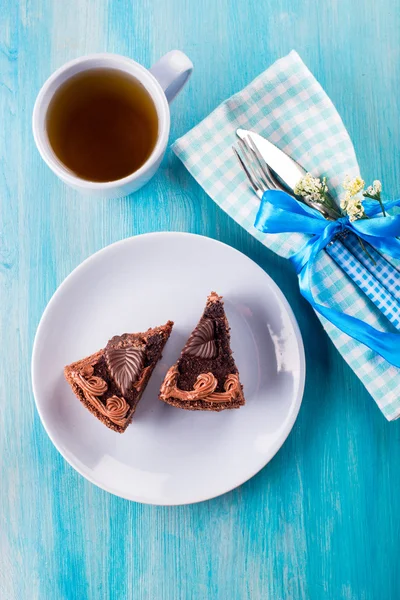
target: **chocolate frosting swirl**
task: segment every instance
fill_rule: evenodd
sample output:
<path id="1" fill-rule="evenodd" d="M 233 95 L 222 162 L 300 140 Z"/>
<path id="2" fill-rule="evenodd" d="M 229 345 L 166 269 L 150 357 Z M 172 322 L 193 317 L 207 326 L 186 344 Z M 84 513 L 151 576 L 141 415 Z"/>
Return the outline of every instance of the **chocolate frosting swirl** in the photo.
<path id="1" fill-rule="evenodd" d="M 115 347 L 111 346 L 106 348 L 105 353 L 106 362 L 111 375 L 116 384 L 124 395 L 128 394 L 132 389 L 134 383 L 135 383 L 144 367 L 144 362 L 145 354 L 142 348 L 136 347 Z"/>
<path id="2" fill-rule="evenodd" d="M 234 374 L 229 374 L 226 379 L 224 386 L 225 391 L 217 393 L 212 393 L 208 396 L 206 400 L 210 402 L 224 402 L 231 401 L 240 392 L 241 388 L 239 380 L 238 375 Z"/>
<path id="3" fill-rule="evenodd" d="M 197 395 L 197 398 L 206 398 L 216 389 L 218 381 L 212 373 L 205 373 L 201 374 L 197 377 L 196 383 L 195 381 L 193 388 Z"/>
<path id="4" fill-rule="evenodd" d="M 112 420 L 121 419 L 125 417 L 129 409 L 129 405 L 127 403 L 124 398 L 120 398 L 115 395 L 107 399 L 106 406 L 106 410 L 109 416 Z"/>
<path id="5" fill-rule="evenodd" d="M 173 397 L 182 400 L 193 400 L 197 396 L 197 392 L 193 391 L 184 391 L 179 389 L 176 384 L 179 374 L 178 367 L 177 369 L 176 365 L 170 368 L 167 373 L 164 380 L 160 390 L 160 396 L 166 398 Z M 216 384 L 214 388 L 215 390 Z"/>
<path id="6" fill-rule="evenodd" d="M 218 352 L 215 337 L 215 326 L 213 320 L 209 319 L 202 319 L 193 331 L 182 351 L 182 355 L 188 355 L 194 357 L 205 359 L 211 359 L 216 357 Z"/>
<path id="7" fill-rule="evenodd" d="M 87 380 L 79 373 L 77 377 L 79 384 L 83 391 L 95 396 L 101 396 L 106 392 L 108 388 L 107 384 L 104 380 L 99 377 L 95 376 L 90 376 Z"/>
<path id="8" fill-rule="evenodd" d="M 205 373 L 199 375 L 193 387 L 193 391 L 185 391 L 178 388 L 177 383 L 179 372 L 175 364 L 167 373 L 160 391 L 160 398 L 163 399 L 173 398 L 184 401 L 195 401 L 202 400 L 206 402 L 217 403 L 231 402 L 240 393 L 241 389 L 238 374 L 229 374 L 224 384 L 224 392 L 215 392 L 218 383 L 216 377 L 211 373 Z"/>
<path id="9" fill-rule="evenodd" d="M 76 372 L 72 373 L 73 379 L 83 392 L 85 398 L 91 404 L 103 415 L 107 417 L 116 424 L 123 426 L 126 422 L 126 416 L 130 408 L 124 398 L 120 398 L 116 396 L 112 396 L 108 398 L 105 405 L 100 401 L 99 396 L 102 396 L 108 389 L 107 383 L 99 377 L 93 375 L 94 370 L 91 365 L 85 365 L 80 373 Z"/>

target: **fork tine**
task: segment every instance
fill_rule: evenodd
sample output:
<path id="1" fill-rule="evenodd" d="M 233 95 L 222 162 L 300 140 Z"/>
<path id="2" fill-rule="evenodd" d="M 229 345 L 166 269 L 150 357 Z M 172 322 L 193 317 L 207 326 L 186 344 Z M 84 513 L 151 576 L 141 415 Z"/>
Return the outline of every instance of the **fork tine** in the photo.
<path id="1" fill-rule="evenodd" d="M 254 160 L 253 154 L 250 148 L 246 143 L 245 140 L 239 139 L 238 144 L 239 148 L 242 154 L 243 159 L 246 164 L 247 168 L 253 176 L 253 180 L 257 183 L 258 188 L 263 192 L 268 188 L 267 184 L 260 173 Z"/>
<path id="2" fill-rule="evenodd" d="M 266 162 L 265 163 L 265 167 L 268 172 L 270 177 L 274 184 L 275 188 L 275 189 L 283 191 L 287 193 L 289 191 L 287 187 L 286 187 L 282 184 L 274 173 Z"/>
<path id="3" fill-rule="evenodd" d="M 271 185 L 275 186 L 275 181 L 271 178 L 270 174 L 271 172 L 266 163 L 263 159 L 257 146 L 249 135 L 248 135 L 246 139 L 247 143 L 251 149 L 253 153 L 258 166 L 261 171 L 266 179 L 270 181 Z"/>
<path id="4" fill-rule="evenodd" d="M 262 157 L 257 146 L 251 137 L 247 135 L 246 141 L 254 157 L 254 160 L 259 170 L 262 174 L 264 178 L 268 183 L 270 189 L 277 189 L 277 182 L 272 175 L 271 171 L 266 163 Z"/>
<path id="5" fill-rule="evenodd" d="M 283 191 L 288 191 L 279 181 L 273 173 L 267 163 L 263 158 L 259 150 L 257 145 L 253 139 L 249 136 L 247 136 L 248 144 L 255 155 L 256 161 L 264 175 L 264 177 L 268 179 L 273 189 L 277 189 Z"/>
<path id="6" fill-rule="evenodd" d="M 266 162 L 265 163 L 265 168 L 274 184 L 274 189 L 280 190 L 288 193 L 288 189 L 282 184 L 280 182 L 274 173 Z"/>
<path id="7" fill-rule="evenodd" d="M 242 140 L 238 140 L 238 144 L 237 144 L 239 152 L 241 155 L 242 160 L 251 176 L 253 181 L 261 194 L 265 191 L 265 186 L 254 167 L 254 163 L 251 152 L 243 142 Z"/>
<path id="8" fill-rule="evenodd" d="M 235 146 L 231 146 L 238 160 L 248 179 L 255 192 L 257 193 L 261 190 L 260 189 L 253 178 L 252 174 L 249 171 L 244 161 L 237 150 Z"/>
<path id="9" fill-rule="evenodd" d="M 272 183 L 265 176 L 256 159 L 255 154 L 252 148 L 249 143 L 248 138 L 243 138 L 238 142 L 243 149 L 243 151 L 246 155 L 248 162 L 251 165 L 253 172 L 256 176 L 258 181 L 260 182 L 260 186 L 263 190 L 270 189 Z"/>

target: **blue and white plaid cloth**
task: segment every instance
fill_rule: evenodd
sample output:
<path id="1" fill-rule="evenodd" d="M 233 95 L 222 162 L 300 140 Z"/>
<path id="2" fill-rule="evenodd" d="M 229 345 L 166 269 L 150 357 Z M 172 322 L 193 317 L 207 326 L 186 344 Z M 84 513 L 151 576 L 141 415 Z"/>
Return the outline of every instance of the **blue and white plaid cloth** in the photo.
<path id="1" fill-rule="evenodd" d="M 267 138 L 292 157 L 315 176 L 327 176 L 332 194 L 338 199 L 345 175 L 353 177 L 360 173 L 352 143 L 340 117 L 327 95 L 296 53 L 292 51 L 289 55 L 279 60 L 241 91 L 223 103 L 198 125 L 174 143 L 173 150 L 204 189 L 224 211 L 268 248 L 286 258 L 298 250 L 308 238 L 303 234 L 262 234 L 253 225 L 260 201 L 253 193 L 231 149 L 237 138 L 235 132 L 238 127 L 254 130 Z M 400 417 L 400 371 L 368 348 L 344 334 L 321 316 L 317 315 L 336 347 L 369 391 L 388 421 Z M 357 317 L 381 330 L 394 331 L 383 316 L 325 252 L 321 252 L 315 266 L 313 294 L 317 302 L 331 306 Z"/>
<path id="2" fill-rule="evenodd" d="M 365 266 L 376 279 L 383 284 L 388 291 L 397 302 L 400 302 L 400 272 L 395 265 L 395 259 L 389 258 L 391 265 L 384 259 L 382 255 L 375 250 L 371 245 L 367 244 L 367 249 L 369 256 L 362 250 L 358 241 L 354 236 L 348 235 L 343 239 L 343 243 L 358 259 L 361 264 Z"/>
<path id="3" fill-rule="evenodd" d="M 388 319 L 398 331 L 400 329 L 400 303 L 389 293 L 387 289 L 357 257 L 363 255 L 368 259 L 367 255 L 361 248 L 357 239 L 355 236 L 348 236 L 349 241 L 343 240 L 344 246 L 338 240 L 327 245 L 326 251 L 352 280 L 368 297 L 375 305 Z M 381 270 L 378 275 L 386 281 L 390 281 L 391 274 L 385 278 L 384 270 Z M 373 267 L 373 262 L 369 259 L 368 267 Z M 356 253 L 356 256 L 348 249 L 348 247 Z"/>

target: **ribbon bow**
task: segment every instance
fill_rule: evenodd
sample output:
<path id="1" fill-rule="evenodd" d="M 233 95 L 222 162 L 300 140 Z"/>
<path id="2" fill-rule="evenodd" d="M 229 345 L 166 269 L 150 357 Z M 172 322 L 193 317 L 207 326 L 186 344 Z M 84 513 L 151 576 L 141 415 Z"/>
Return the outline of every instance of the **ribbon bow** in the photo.
<path id="1" fill-rule="evenodd" d="M 287 193 L 273 190 L 265 192 L 262 198 L 260 208 L 255 221 L 255 227 L 262 232 L 267 233 L 301 232 L 313 235 L 305 245 L 289 259 L 294 266 L 299 279 L 300 291 L 314 309 L 320 313 L 343 332 L 369 347 L 395 366 L 400 368 L 400 334 L 379 331 L 361 320 L 316 302 L 312 293 L 312 267 L 318 253 L 332 241 L 338 233 L 349 230 L 379 250 L 394 258 L 400 259 L 400 242 L 397 238 L 400 234 L 400 215 L 379 217 L 380 207 L 378 203 L 364 201 L 363 206 L 369 219 L 361 219 L 351 222 L 347 216 L 329 222 L 317 211 L 298 201 Z M 385 204 L 385 211 L 400 204 L 400 199 Z"/>

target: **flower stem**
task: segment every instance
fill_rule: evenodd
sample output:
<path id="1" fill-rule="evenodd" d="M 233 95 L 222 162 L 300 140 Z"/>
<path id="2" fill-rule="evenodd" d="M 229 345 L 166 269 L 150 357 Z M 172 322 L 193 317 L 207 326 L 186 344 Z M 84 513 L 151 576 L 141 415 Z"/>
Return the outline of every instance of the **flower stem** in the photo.
<path id="1" fill-rule="evenodd" d="M 357 235 L 357 238 L 359 242 L 362 249 L 370 259 L 373 263 L 375 265 L 376 265 L 376 261 L 374 259 L 368 251 L 365 246 L 361 238 Z"/>
<path id="2" fill-rule="evenodd" d="M 382 201 L 380 197 L 380 192 L 379 195 L 371 195 L 366 192 L 362 195 L 364 195 L 364 197 L 372 199 L 377 201 L 380 205 L 381 210 L 384 217 L 388 216 L 386 214 L 386 213 L 383 202 Z"/>
<path id="3" fill-rule="evenodd" d="M 383 202 L 381 200 L 379 196 L 377 199 L 379 203 L 384 217 L 386 217 L 386 214 Z"/>

